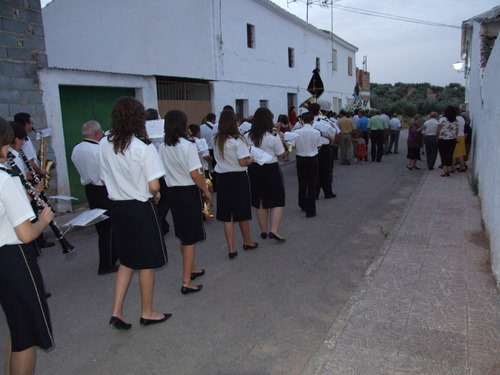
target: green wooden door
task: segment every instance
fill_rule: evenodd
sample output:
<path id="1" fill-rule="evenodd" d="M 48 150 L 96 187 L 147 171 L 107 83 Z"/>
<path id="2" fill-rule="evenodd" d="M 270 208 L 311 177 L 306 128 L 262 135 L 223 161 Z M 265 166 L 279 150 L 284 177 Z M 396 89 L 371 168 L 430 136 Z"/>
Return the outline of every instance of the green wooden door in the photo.
<path id="1" fill-rule="evenodd" d="M 78 173 L 71 160 L 71 154 L 75 145 L 82 141 L 81 128 L 86 121 L 95 120 L 100 123 L 104 131 L 110 129 L 111 121 L 111 113 L 114 102 L 121 96 L 130 96 L 135 97 L 135 89 L 131 88 L 118 88 L 102 87 L 80 86 L 59 86 L 65 146 L 66 158 L 68 167 L 68 171 L 71 195 L 79 199 L 73 204 L 79 204 L 87 202 L 85 194 L 84 188 L 80 183 L 80 178 Z"/>

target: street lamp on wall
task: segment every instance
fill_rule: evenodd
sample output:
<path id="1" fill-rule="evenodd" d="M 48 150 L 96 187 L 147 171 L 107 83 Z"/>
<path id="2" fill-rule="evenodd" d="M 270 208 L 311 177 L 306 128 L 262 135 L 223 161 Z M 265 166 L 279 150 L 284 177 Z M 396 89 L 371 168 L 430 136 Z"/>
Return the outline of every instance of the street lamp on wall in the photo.
<path id="1" fill-rule="evenodd" d="M 464 63 L 459 62 L 455 62 L 457 63 L 452 64 L 454 69 L 459 73 L 464 72 Z"/>

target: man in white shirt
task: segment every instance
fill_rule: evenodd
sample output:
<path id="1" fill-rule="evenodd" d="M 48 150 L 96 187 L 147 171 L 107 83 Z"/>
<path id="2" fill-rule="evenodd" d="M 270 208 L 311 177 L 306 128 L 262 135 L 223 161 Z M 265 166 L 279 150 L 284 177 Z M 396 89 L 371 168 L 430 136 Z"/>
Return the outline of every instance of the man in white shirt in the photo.
<path id="1" fill-rule="evenodd" d="M 216 116 L 213 112 L 206 115 L 206 122 L 200 126 L 200 137 L 205 139 L 208 146 L 209 155 L 211 156 L 212 160 L 209 164 L 209 169 L 212 175 L 213 189 L 215 193 L 216 190 L 216 173 L 214 170 L 217 163 L 214 156 L 213 143 L 213 139 L 214 131 L 216 120 Z"/>
<path id="2" fill-rule="evenodd" d="M 43 177 L 48 173 L 45 169 L 39 167 L 35 148 L 29 136 L 27 136 L 23 145 L 22 149 L 26 156 L 28 160 L 30 165 L 35 171 L 39 175 Z M 17 113 L 14 117 L 14 121 L 18 123 L 23 126 L 27 134 L 34 130 L 33 125 L 30 114 L 20 112 L 22 113 Z"/>
<path id="3" fill-rule="evenodd" d="M 298 182 L 298 203 L 300 208 L 306 213 L 306 217 L 309 218 L 316 216 L 316 186 L 318 175 L 318 148 L 322 145 L 320 132 L 312 127 L 314 120 L 314 115 L 309 112 L 302 114 L 303 127 L 293 131 L 299 136 L 296 141 L 295 145 L 296 149 L 296 163 Z"/>
<path id="4" fill-rule="evenodd" d="M 395 112 L 389 122 L 389 143 L 388 148 L 386 151 L 390 154 L 392 154 L 392 147 L 394 143 L 394 154 L 398 154 L 398 147 L 401 125 L 401 123 L 397 116 L 397 112 L 396 114 Z"/>
<path id="5" fill-rule="evenodd" d="M 316 188 L 316 198 L 319 198 L 320 191 L 323 190 L 325 199 L 329 199 L 337 197 L 332 191 L 333 173 L 333 152 L 331 144 L 337 133 L 337 128 L 327 120 L 319 117 L 320 107 L 319 103 L 312 103 L 309 107 L 309 111 L 313 114 L 314 118 L 313 128 L 319 131 L 321 136 L 321 146 L 318 152 L 318 163 L 319 167 L 318 172 L 318 178 Z"/>
<path id="6" fill-rule="evenodd" d="M 438 152 L 437 131 L 438 122 L 439 114 L 436 112 L 431 112 L 430 119 L 425 122 L 422 127 L 417 130 L 421 132 L 425 135 L 425 143 L 427 164 L 429 170 L 433 170 L 437 157 Z"/>
<path id="7" fill-rule="evenodd" d="M 77 170 L 80 175 L 80 182 L 84 186 L 90 209 L 99 208 L 108 210 L 105 214 L 110 217 L 110 203 L 107 190 L 100 177 L 99 142 L 103 137 L 103 132 L 100 124 L 96 121 L 89 121 L 83 124 L 82 129 L 83 141 L 75 146 L 71 155 L 71 159 Z M 111 219 L 107 219 L 100 222 L 95 225 L 98 235 L 99 260 L 98 275 L 102 275 L 118 271 L 118 265 L 115 264 L 118 258 L 117 250 L 112 246 L 111 235 Z"/>

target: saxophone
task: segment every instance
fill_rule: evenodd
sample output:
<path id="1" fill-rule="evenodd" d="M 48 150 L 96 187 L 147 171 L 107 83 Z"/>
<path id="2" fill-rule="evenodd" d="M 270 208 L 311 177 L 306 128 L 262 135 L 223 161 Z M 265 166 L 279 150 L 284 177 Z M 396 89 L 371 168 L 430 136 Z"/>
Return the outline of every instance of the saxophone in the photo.
<path id="1" fill-rule="evenodd" d="M 40 150 L 39 154 L 40 160 L 40 168 L 46 170 L 46 175 L 42 177 L 42 180 L 43 188 L 46 189 L 48 188 L 52 170 L 55 166 L 55 163 L 51 160 L 47 160 L 46 157 L 46 141 L 45 137 L 42 132 L 38 132 L 40 135 Z"/>
<path id="2" fill-rule="evenodd" d="M 211 204 L 204 199 L 204 196 L 203 199 L 203 203 L 202 214 L 205 220 L 209 220 L 214 218 L 214 216 L 212 210 Z M 206 182 L 209 192 L 213 192 L 213 184 L 210 178 L 206 178 Z"/>

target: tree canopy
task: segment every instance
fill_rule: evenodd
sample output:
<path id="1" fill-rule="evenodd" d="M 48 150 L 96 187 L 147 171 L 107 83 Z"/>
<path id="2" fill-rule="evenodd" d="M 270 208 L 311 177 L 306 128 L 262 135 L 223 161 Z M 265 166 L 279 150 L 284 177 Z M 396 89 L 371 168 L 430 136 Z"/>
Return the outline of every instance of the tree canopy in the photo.
<path id="1" fill-rule="evenodd" d="M 371 83 L 370 102 L 371 107 L 383 110 L 389 113 L 396 113 L 411 117 L 418 113 L 426 115 L 433 111 L 440 113 L 449 105 L 458 107 L 465 102 L 465 87 L 457 83 L 451 83 L 444 87 L 434 86 L 429 83 L 403 83 L 399 82 L 394 84 L 383 84 Z"/>

